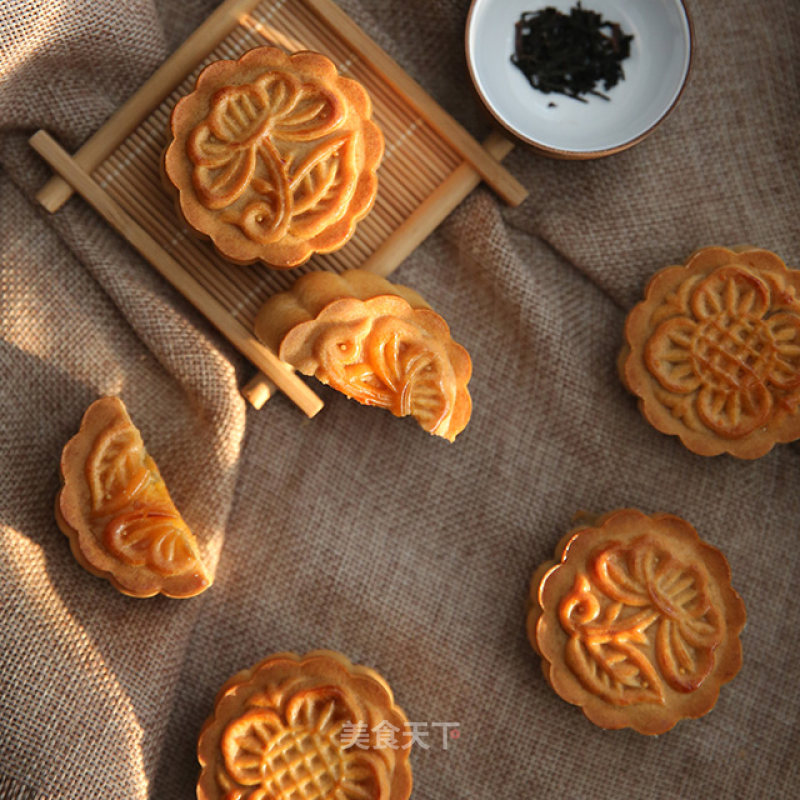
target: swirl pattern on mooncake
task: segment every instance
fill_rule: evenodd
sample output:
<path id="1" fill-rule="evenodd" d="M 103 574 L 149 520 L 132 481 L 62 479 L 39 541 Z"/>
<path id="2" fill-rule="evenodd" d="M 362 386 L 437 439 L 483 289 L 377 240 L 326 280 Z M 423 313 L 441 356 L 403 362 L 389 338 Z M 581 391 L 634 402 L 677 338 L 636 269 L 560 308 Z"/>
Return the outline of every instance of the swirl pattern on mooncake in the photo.
<path id="1" fill-rule="evenodd" d="M 394 702 L 390 686 L 375 671 L 352 663 L 341 654 L 330 651 L 315 651 L 302 657 L 292 653 L 279 653 L 234 676 L 220 690 L 212 716 L 205 723 L 198 742 L 198 758 L 203 768 L 196 789 L 199 800 L 265 800 L 272 798 L 290 800 L 407 800 L 411 794 L 412 780 L 408 746 L 385 747 L 379 735 L 383 728 L 398 732 L 406 727 L 406 716 Z"/>
<path id="2" fill-rule="evenodd" d="M 467 387 L 471 372 L 471 361 L 466 350 L 452 340 L 448 324 L 415 292 L 367 272 L 352 270 L 339 275 L 321 272 L 310 273 L 297 281 L 290 291 L 273 296 L 259 311 L 255 326 L 257 335 L 277 352 L 280 358 L 306 375 L 312 375 L 358 402 L 387 409 L 396 416 L 413 416 L 426 431 L 451 441 L 465 428 L 471 413 L 471 402 Z"/>
<path id="3" fill-rule="evenodd" d="M 85 413 L 79 433 L 68 442 L 62 454 L 61 465 L 63 485 L 56 502 L 56 518 L 62 530 L 68 537 L 75 557 L 90 572 L 110 580 L 119 591 L 132 596 L 145 597 L 160 593 L 173 597 L 190 597 L 211 586 L 211 580 L 201 560 L 194 537 L 172 502 L 157 466 L 146 451 L 139 432 L 133 425 L 121 400 L 107 396 L 93 403 Z"/>
<path id="4" fill-rule="evenodd" d="M 342 246 L 352 236 L 356 223 L 370 211 L 377 191 L 376 170 L 383 154 L 383 137 L 371 118 L 371 101 L 360 83 L 339 76 L 333 62 L 320 54 L 305 52 L 289 55 L 274 47 L 259 47 L 236 61 L 216 61 L 202 72 L 192 93 L 179 101 L 172 114 L 170 128 L 171 139 L 164 156 L 164 174 L 170 186 L 177 190 L 180 210 L 188 225 L 211 239 L 219 251 L 230 260 L 246 264 L 257 260 L 282 269 L 299 265 L 316 252 L 329 252 Z"/>
<path id="5" fill-rule="evenodd" d="M 625 329 L 626 344 L 620 357 L 620 372 L 625 385 L 640 398 L 640 409 L 651 424 L 662 432 L 679 436 L 686 447 L 703 456 L 726 452 L 741 458 L 757 458 L 769 451 L 775 443 L 800 439 L 800 271 L 788 269 L 780 258 L 769 251 L 750 248 L 707 247 L 694 253 L 683 266 L 669 267 L 652 277 L 644 300 L 631 311 Z"/>
<path id="6" fill-rule="evenodd" d="M 570 532 L 557 547 L 556 560 L 543 565 L 534 576 L 531 586 L 528 632 L 532 645 L 542 657 L 545 674 L 555 691 L 568 702 L 581 706 L 588 719 L 603 728 L 631 727 L 644 734 L 662 734 L 682 718 L 703 716 L 715 705 L 720 686 L 734 677 L 741 665 L 739 634 L 745 622 L 744 604 L 730 585 L 730 570 L 723 554 L 700 539 L 692 526 L 676 516 L 661 514 L 650 517 L 629 508 L 611 513 L 587 527 Z"/>

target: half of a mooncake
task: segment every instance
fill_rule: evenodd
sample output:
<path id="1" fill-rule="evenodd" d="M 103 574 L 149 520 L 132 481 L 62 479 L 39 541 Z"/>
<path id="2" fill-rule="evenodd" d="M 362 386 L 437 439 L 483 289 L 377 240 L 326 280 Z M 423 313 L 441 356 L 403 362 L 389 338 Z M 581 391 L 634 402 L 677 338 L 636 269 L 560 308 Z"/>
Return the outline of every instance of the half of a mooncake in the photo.
<path id="1" fill-rule="evenodd" d="M 61 460 L 62 487 L 56 499 L 56 518 L 60 528 L 69 539 L 73 554 L 81 565 L 93 574 L 107 579 L 122 593 L 136 597 L 147 597 L 160 593 L 170 597 L 182 598 L 199 594 L 211 585 L 212 580 L 200 558 L 196 541 L 171 499 L 157 466 L 146 450 L 139 432 L 132 422 L 122 401 L 116 397 L 104 397 L 94 402 L 85 412 L 79 432 L 65 445 Z"/>
<path id="2" fill-rule="evenodd" d="M 385 408 L 398 417 L 413 416 L 424 430 L 452 442 L 467 424 L 471 414 L 471 401 L 467 386 L 472 371 L 471 360 L 466 350 L 452 339 L 448 325 L 416 291 L 362 270 L 350 270 L 339 275 L 329 272 L 314 272 L 301 277 L 291 288 L 268 299 L 254 322 L 257 336 L 284 360 L 303 374 L 313 376 L 360 403 Z"/>

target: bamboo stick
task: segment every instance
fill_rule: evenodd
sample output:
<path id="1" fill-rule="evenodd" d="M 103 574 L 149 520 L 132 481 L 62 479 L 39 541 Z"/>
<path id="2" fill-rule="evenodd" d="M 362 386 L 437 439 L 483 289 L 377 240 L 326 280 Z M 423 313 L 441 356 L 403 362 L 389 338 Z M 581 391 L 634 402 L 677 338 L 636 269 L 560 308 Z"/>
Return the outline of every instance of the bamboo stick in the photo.
<path id="1" fill-rule="evenodd" d="M 30 144 L 48 163 L 60 175 L 116 230 L 121 234 L 180 292 L 202 313 L 248 358 L 267 374 L 279 388 L 291 398 L 310 418 L 322 409 L 322 402 L 300 378 L 270 350 L 257 340 L 254 335 L 232 317 L 220 302 L 154 241 L 152 237 L 104 191 L 94 181 L 46 131 L 40 130 L 30 138 Z"/>
<path id="2" fill-rule="evenodd" d="M 374 272 L 385 277 L 395 270 L 399 265 L 481 181 L 481 175 L 475 170 L 470 162 L 464 162 L 430 195 L 425 199 L 405 221 L 372 255 L 360 268 Z M 513 147 L 513 143 L 500 133 L 494 132 L 486 140 L 483 146 L 492 157 L 500 160 L 506 156 Z"/>
<path id="3" fill-rule="evenodd" d="M 261 409 L 274 394 L 276 388 L 273 382 L 265 375 L 259 372 L 242 388 L 241 392 L 251 405 L 257 410 Z"/>

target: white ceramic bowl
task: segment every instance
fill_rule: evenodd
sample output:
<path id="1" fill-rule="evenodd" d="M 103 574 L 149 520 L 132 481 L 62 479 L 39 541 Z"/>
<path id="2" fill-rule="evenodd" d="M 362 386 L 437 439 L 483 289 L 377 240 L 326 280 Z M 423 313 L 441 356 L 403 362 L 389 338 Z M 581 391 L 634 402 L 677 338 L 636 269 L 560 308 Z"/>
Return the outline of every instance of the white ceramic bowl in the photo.
<path id="1" fill-rule="evenodd" d="M 552 6 L 566 13 L 578 0 L 473 0 L 466 26 L 466 49 L 468 66 L 477 91 L 490 112 L 507 129 L 542 152 L 555 157 L 578 159 L 598 158 L 628 148 L 642 139 L 660 123 L 677 103 L 687 79 L 691 62 L 692 32 L 689 16 L 681 0 L 584 0 L 582 8 L 600 13 L 606 20 L 619 23 L 625 34 L 633 34 L 630 57 L 621 63 L 626 77 L 606 93 L 601 84 L 596 88 L 611 97 L 608 101 L 592 95 L 585 95 L 585 103 L 558 93 L 545 94 L 533 88 L 524 74 L 511 61 L 515 39 L 515 24 L 523 13 Z"/>

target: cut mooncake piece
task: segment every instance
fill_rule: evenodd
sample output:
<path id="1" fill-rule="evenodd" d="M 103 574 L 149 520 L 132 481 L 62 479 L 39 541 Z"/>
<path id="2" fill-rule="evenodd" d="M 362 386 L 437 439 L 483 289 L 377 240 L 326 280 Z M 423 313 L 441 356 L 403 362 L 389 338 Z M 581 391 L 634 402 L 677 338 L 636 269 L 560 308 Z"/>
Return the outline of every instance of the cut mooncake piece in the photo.
<path id="1" fill-rule="evenodd" d="M 290 268 L 303 263 L 315 252 L 327 253 L 342 247 L 353 234 L 356 224 L 372 209 L 378 186 L 376 172 L 384 151 L 383 135 L 371 119 L 372 105 L 366 90 L 357 82 L 339 75 L 333 62 L 319 53 L 301 52 L 290 55 L 275 47 L 259 47 L 244 54 L 238 61 L 220 60 L 203 69 L 192 92 L 177 103 L 170 118 L 169 139 L 162 165 L 166 184 L 177 193 L 178 208 L 188 226 L 211 241 L 224 257 L 241 264 L 259 260 L 275 268 Z"/>
<path id="2" fill-rule="evenodd" d="M 104 397 L 94 402 L 85 413 L 78 433 L 65 445 L 61 460 L 62 487 L 56 499 L 56 520 L 70 542 L 72 552 L 81 565 L 94 574 L 107 579 L 122 593 L 135 597 L 148 597 L 159 593 L 179 598 L 197 595 L 211 585 L 212 580 L 201 560 L 195 539 L 171 500 L 157 466 L 145 449 L 140 433 L 133 424 L 122 401 L 116 397 Z"/>
<path id="3" fill-rule="evenodd" d="M 255 323 L 255 334 L 284 360 L 305 375 L 311 375 L 360 403 L 385 408 L 397 416 L 413 416 L 425 430 L 452 442 L 467 424 L 471 413 L 471 401 L 467 386 L 471 373 L 471 360 L 466 350 L 452 340 L 448 325 L 414 290 L 393 284 L 379 276 L 360 270 L 350 270 L 339 275 L 328 272 L 314 272 L 300 278 L 289 291 L 272 296 L 260 310 Z"/>
<path id="4" fill-rule="evenodd" d="M 759 458 L 777 443 L 800 439 L 800 270 L 789 269 L 775 253 L 751 247 L 706 247 L 692 254 L 683 266 L 671 266 L 655 274 L 647 287 L 644 299 L 629 314 L 625 328 L 625 344 L 619 358 L 619 373 L 628 389 L 639 398 L 639 406 L 646 419 L 660 432 L 679 436 L 685 447 L 704 457 L 725 453 L 744 459 Z"/>
<path id="5" fill-rule="evenodd" d="M 212 716 L 205 723 L 198 741 L 198 756 L 202 769 L 197 787 L 198 800 L 269 800 L 408 800 L 412 787 L 409 742 L 401 737 L 408 724 L 404 713 L 394 702 L 391 688 L 378 673 L 364 666 L 354 665 L 342 654 L 321 649 L 301 657 L 293 653 L 279 653 L 234 676 L 219 691 Z"/>
<path id="6" fill-rule="evenodd" d="M 542 667 L 549 684 L 564 700 L 581 707 L 587 718 L 600 727 L 614 729 L 629 727 L 643 734 L 659 734 L 671 729 L 680 719 L 701 717 L 716 704 L 721 685 L 731 680 L 741 668 L 742 654 L 739 636 L 747 619 L 743 602 L 731 585 L 730 567 L 720 551 L 701 540 L 691 524 L 669 513 L 649 516 L 630 508 L 611 512 L 568 533 L 558 545 L 555 561 L 547 562 L 536 571 L 531 584 L 527 625 L 529 641 L 542 658 Z"/>

